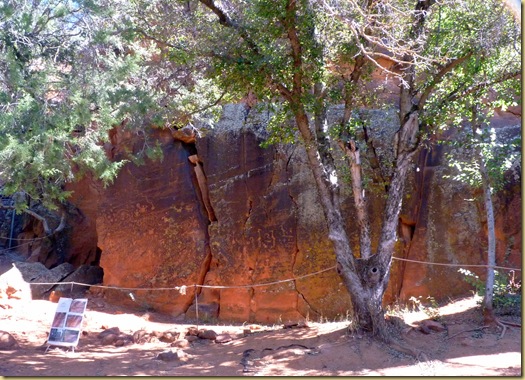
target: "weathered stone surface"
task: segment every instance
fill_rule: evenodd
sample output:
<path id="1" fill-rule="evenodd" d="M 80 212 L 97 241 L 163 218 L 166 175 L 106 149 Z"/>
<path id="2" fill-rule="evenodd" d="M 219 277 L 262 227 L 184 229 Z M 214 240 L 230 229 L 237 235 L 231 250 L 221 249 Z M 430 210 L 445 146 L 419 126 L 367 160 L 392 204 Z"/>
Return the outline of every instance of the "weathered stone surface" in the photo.
<path id="1" fill-rule="evenodd" d="M 32 282 L 39 283 L 47 283 L 51 285 L 33 285 L 31 286 L 33 298 L 45 298 L 48 292 L 55 286 L 54 284 L 58 283 L 62 281 L 69 275 L 74 272 L 75 269 L 73 265 L 68 263 L 63 263 L 58 266 L 53 268 L 49 270 L 44 271 L 41 275 L 35 278 Z"/>
<path id="2" fill-rule="evenodd" d="M 98 338 L 101 339 L 108 335 L 116 335 L 120 334 L 120 329 L 117 327 L 111 327 L 113 328 L 108 328 L 98 334 Z"/>
<path id="3" fill-rule="evenodd" d="M 181 356 L 179 352 L 174 352 L 170 350 L 158 354 L 155 358 L 157 360 L 161 360 L 167 362 L 172 362 L 179 361 L 181 360 Z"/>
<path id="4" fill-rule="evenodd" d="M 11 350 L 15 349 L 19 346 L 18 343 L 14 337 L 9 333 L 4 331 L 0 331 L 0 350 Z"/>
<path id="5" fill-rule="evenodd" d="M 211 330 L 202 330 L 201 332 L 200 330 L 197 336 L 201 339 L 215 340 L 216 339 L 218 335 L 215 331 Z"/>
<path id="6" fill-rule="evenodd" d="M 100 264 L 104 269 L 104 284 L 113 286 L 147 288 L 173 287 L 181 285 L 200 283 L 209 266 L 209 251 L 207 227 L 208 222 L 207 214 L 196 190 L 196 179 L 192 165 L 187 158 L 194 153 L 191 146 L 178 141 L 174 141 L 170 134 L 164 135 L 160 134 L 159 139 L 163 143 L 164 157 L 162 161 L 148 162 L 142 166 L 136 166 L 130 163 L 125 166 L 113 185 L 102 194 L 97 222 L 98 244 L 103 253 Z M 106 293 L 109 299 L 117 299 L 131 306 L 150 307 L 160 311 L 168 312 L 176 316 L 186 311 L 193 299 L 193 289 L 189 289 L 185 295 L 174 290 L 160 291 L 132 291 L 133 297 L 123 298 L 120 291 Z"/>
<path id="7" fill-rule="evenodd" d="M 190 343 L 188 340 L 184 339 L 179 339 L 170 344 L 171 347 L 183 348 L 187 348 L 190 347 Z"/>
<path id="8" fill-rule="evenodd" d="M 223 118 L 193 143 L 174 140 L 170 132 L 158 133 L 164 152 L 163 162 L 147 162 L 145 166 L 126 165 L 114 185 L 101 192 L 98 202 L 97 231 L 105 284 L 126 287 L 170 287 L 189 285 L 185 290 L 131 291 L 133 297 L 110 291 L 105 293 L 115 301 L 144 308 L 152 308 L 193 319 L 199 306 L 198 318 L 234 321 L 283 322 L 326 317 L 347 317 L 350 304 L 348 293 L 334 270 L 335 258 L 313 181 L 300 145 L 261 147 L 268 115 L 247 111 L 244 105 L 225 106 Z M 465 186 L 442 177 L 450 172 L 444 160 L 446 147 L 435 145 L 421 153 L 415 164 L 407 187 L 400 228 L 400 238 L 393 256 L 415 260 L 455 264 L 468 263 L 483 264 L 485 232 L 479 202 L 468 202 L 476 195 Z M 431 296 L 438 300 L 467 292 L 468 286 L 457 272 L 457 267 L 432 266 L 394 260 L 386 301 L 407 299 L 412 295 Z M 385 111 L 363 111 L 361 116 L 367 120 L 369 144 L 366 150 L 370 164 L 371 190 L 367 189 L 373 229 L 372 242 L 377 243 L 384 200 L 382 182 L 388 175 L 388 162 L 398 119 L 395 110 Z M 521 195 L 518 178 L 499 195 L 497 202 L 498 264 L 521 267 Z M 348 222 L 347 228 L 356 253 L 358 242 L 351 192 L 343 182 L 341 190 L 342 211 Z M 112 145 L 107 147 L 115 158 L 123 152 L 123 146 L 141 147 L 140 142 L 125 133 L 116 132 Z M 200 288 L 196 305 L 193 284 L 227 286 L 220 288 Z M 336 106 L 328 119 L 337 120 Z"/>
<path id="9" fill-rule="evenodd" d="M 474 190 L 465 185 L 447 178 L 454 171 L 446 166 L 445 150 L 443 146 L 421 151 L 410 187 L 414 189 L 412 198 L 407 198 L 404 207 L 407 218 L 414 223 L 412 237 L 402 254 L 404 258 L 423 262 L 440 263 L 445 265 L 431 265 L 409 262 L 396 262 L 398 268 L 402 268 L 399 274 L 402 280 L 399 290 L 399 298 L 406 301 L 412 296 L 431 296 L 438 300 L 463 294 L 470 288 L 464 280 L 464 276 L 458 271 L 462 264 L 478 265 L 487 263 L 487 230 L 484 207 L 480 190 Z M 521 192 L 516 188 L 520 174 L 514 171 L 517 176 L 506 189 L 498 193 L 494 200 L 496 225 L 497 266 L 521 268 L 521 226 L 521 196 Z M 520 125 L 513 127 L 506 127 L 502 132 L 508 136 L 520 134 Z M 483 268 L 471 268 L 464 267 L 476 273 L 483 279 L 487 270 Z"/>
<path id="10" fill-rule="evenodd" d="M 99 284 L 103 282 L 103 269 L 98 266 L 85 265 L 81 265 L 70 274 L 63 278 L 61 282 L 73 282 L 85 284 Z M 63 294 L 70 294 L 70 297 L 79 297 L 83 295 L 89 288 L 88 286 L 75 285 L 67 284 L 56 286 L 54 290 Z"/>
<path id="11" fill-rule="evenodd" d="M 25 281 L 21 272 L 17 267 L 13 265 L 11 269 L 0 275 L 0 299 L 14 299 L 26 301 L 31 300 L 31 292 L 30 285 Z"/>
<path id="12" fill-rule="evenodd" d="M 233 340 L 233 337 L 229 334 L 225 333 L 227 334 L 220 334 L 216 337 L 215 342 L 220 344 L 225 343 L 227 343 Z"/>

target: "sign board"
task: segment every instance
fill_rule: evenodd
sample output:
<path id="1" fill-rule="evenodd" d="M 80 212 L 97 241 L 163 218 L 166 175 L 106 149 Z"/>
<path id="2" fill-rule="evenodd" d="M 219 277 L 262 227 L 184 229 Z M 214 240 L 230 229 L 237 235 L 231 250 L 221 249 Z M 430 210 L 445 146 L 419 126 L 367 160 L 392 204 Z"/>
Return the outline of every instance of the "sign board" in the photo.
<path id="1" fill-rule="evenodd" d="M 58 346 L 75 347 L 78 343 L 80 336 L 84 314 L 87 304 L 87 299 L 82 299 L 60 298 L 57 307 L 47 342 L 48 346 L 53 345 Z"/>

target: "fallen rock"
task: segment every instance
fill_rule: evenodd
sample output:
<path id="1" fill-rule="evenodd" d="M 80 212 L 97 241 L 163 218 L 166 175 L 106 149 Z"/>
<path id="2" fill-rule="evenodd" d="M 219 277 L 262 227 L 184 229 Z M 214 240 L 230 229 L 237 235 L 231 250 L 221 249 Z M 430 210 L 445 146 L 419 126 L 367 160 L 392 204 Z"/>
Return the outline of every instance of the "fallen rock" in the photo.
<path id="1" fill-rule="evenodd" d="M 185 335 L 185 340 L 186 340 L 190 343 L 194 342 L 200 339 L 198 338 L 200 337 L 193 335 L 187 335 L 186 337 Z"/>
<path id="2" fill-rule="evenodd" d="M 101 339 L 101 343 L 104 345 L 112 345 L 116 343 L 119 337 L 119 335 L 115 334 L 106 334 L 108 335 L 104 335 Z"/>
<path id="3" fill-rule="evenodd" d="M 302 321 L 304 322 L 289 322 L 284 324 L 283 327 L 284 329 L 299 328 L 307 328 L 309 327 L 306 321 Z"/>
<path id="4" fill-rule="evenodd" d="M 90 284 L 92 285 L 102 283 L 104 273 L 102 268 L 98 266 L 82 265 L 78 268 L 61 280 L 61 282 L 73 282 L 86 284 Z M 76 297 L 84 295 L 89 288 L 88 286 L 76 285 L 65 284 L 63 285 L 58 285 L 54 290 L 64 293 L 73 291 Z"/>
<path id="5" fill-rule="evenodd" d="M 13 267 L 1 275 L 0 276 L 0 299 L 9 299 L 26 300 L 31 300 L 31 290 L 29 285 L 24 278 L 22 273 L 17 266 L 13 265 Z"/>
<path id="6" fill-rule="evenodd" d="M 188 340 L 184 339 L 179 339 L 170 344 L 171 347 L 183 348 L 187 348 L 190 346 L 190 342 Z"/>
<path id="7" fill-rule="evenodd" d="M 215 340 L 217 340 L 216 339 L 218 335 L 215 331 L 211 330 L 200 330 L 197 336 L 202 339 Z"/>
<path id="8" fill-rule="evenodd" d="M 69 263 L 62 263 L 56 267 L 49 270 L 42 271 L 40 275 L 30 282 L 43 283 L 48 283 L 52 285 L 35 285 L 31 286 L 32 294 L 33 298 L 42 299 L 48 298 L 48 292 L 52 290 L 56 286 L 53 284 L 63 281 L 65 277 L 73 273 L 75 269 L 73 265 Z M 61 291 L 66 291 L 67 288 L 65 288 Z M 70 290 L 72 285 L 68 285 Z M 41 264 L 39 263 L 30 263 L 33 264 Z M 19 263 L 17 266 L 21 265 Z"/>
<path id="9" fill-rule="evenodd" d="M 0 331 L 0 350 L 11 350 L 19 347 L 18 343 L 14 337 L 9 333 L 4 331 Z"/>
<path id="10" fill-rule="evenodd" d="M 160 342 L 171 343 L 177 340 L 179 335 L 178 332 L 166 331 L 159 337 Z"/>
<path id="11" fill-rule="evenodd" d="M 147 331 L 143 330 L 139 330 L 133 333 L 133 343 L 138 344 L 143 344 L 149 342 L 151 337 L 149 333 Z"/>
<path id="12" fill-rule="evenodd" d="M 107 328 L 103 326 L 103 328 L 105 328 L 106 329 L 98 334 L 98 338 L 102 339 L 103 338 L 108 335 L 112 335 L 110 334 L 117 335 L 117 337 L 120 333 L 120 329 L 117 327 Z"/>
<path id="13" fill-rule="evenodd" d="M 187 335 L 193 336 L 197 336 L 199 333 L 199 331 L 197 327 L 189 327 L 187 333 Z"/>
<path id="14" fill-rule="evenodd" d="M 155 360 L 161 360 L 166 362 L 170 362 L 180 360 L 178 353 L 170 350 L 171 351 L 166 351 L 159 354 L 155 357 Z"/>

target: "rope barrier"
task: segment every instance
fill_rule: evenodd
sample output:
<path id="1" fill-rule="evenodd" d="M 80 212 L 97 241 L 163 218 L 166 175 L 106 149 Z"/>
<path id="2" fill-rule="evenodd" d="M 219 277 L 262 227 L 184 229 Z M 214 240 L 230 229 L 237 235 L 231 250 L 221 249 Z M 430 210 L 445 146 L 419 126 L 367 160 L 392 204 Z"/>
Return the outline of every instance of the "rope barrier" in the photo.
<path id="1" fill-rule="evenodd" d="M 0 239 L 7 240 L 27 241 L 36 241 L 44 239 L 49 237 L 55 234 L 56 233 L 51 233 L 51 234 L 40 237 L 28 238 L 15 238 L 1 237 L 0 235 Z"/>
<path id="2" fill-rule="evenodd" d="M 76 282 L 61 282 L 57 283 L 39 282 L 31 282 L 30 285 L 63 285 L 72 284 L 82 286 L 121 290 L 135 291 L 140 290 L 146 291 L 157 290 L 177 290 L 185 293 L 188 287 L 200 288 L 223 289 L 246 288 L 261 287 L 273 285 L 288 282 L 295 281 L 322 273 L 327 272 L 336 268 L 336 265 L 319 271 L 294 278 L 258 284 L 242 285 L 220 286 L 222 285 L 202 285 L 198 284 L 177 286 L 173 287 L 153 288 L 122 287 L 103 285 L 95 285 Z"/>
<path id="3" fill-rule="evenodd" d="M 30 285 L 66 285 L 70 284 L 72 288 L 73 285 L 128 291 L 155 291 L 176 290 L 185 295 L 187 288 L 192 287 L 194 288 L 196 293 L 197 288 L 222 289 L 239 289 L 269 286 L 294 281 L 313 276 L 336 269 L 336 265 L 328 268 L 312 273 L 289 279 L 274 281 L 265 283 L 241 285 L 204 285 L 198 284 L 169 287 L 143 288 L 145 287 L 122 287 L 107 285 L 98 285 L 75 282 L 31 282 Z M 477 267 L 488 268 L 488 265 L 440 263 L 436 263 L 407 259 L 392 256 L 392 258 L 396 260 L 416 263 L 421 264 L 434 265 L 452 267 Z M 499 269 L 521 271 L 521 269 L 498 266 L 494 266 L 493 269 Z"/>
<path id="4" fill-rule="evenodd" d="M 479 265 L 473 264 L 464 264 L 442 263 L 436 263 L 414 260 L 401 258 L 393 256 L 392 258 L 396 260 L 408 262 L 409 262 L 432 265 L 444 266 L 453 267 L 474 267 L 489 268 L 489 266 L 480 264 Z M 497 269 L 512 270 L 517 271 L 521 271 L 521 269 L 498 266 L 494 266 L 491 268 Z"/>

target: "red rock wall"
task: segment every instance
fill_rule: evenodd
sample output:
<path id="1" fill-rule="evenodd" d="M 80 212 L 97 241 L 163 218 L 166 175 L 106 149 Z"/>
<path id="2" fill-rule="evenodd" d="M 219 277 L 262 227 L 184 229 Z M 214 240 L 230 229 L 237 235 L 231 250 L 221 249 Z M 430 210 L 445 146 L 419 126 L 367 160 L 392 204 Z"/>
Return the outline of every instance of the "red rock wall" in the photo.
<path id="1" fill-rule="evenodd" d="M 104 284 L 121 287 L 172 288 L 161 291 L 108 291 L 106 295 L 114 300 L 144 309 L 152 308 L 178 316 L 192 318 L 197 315 L 194 288 L 190 286 L 184 295 L 174 287 L 196 284 L 223 287 L 198 289 L 198 318 L 240 322 L 253 321 L 271 323 L 290 320 L 346 317 L 350 306 L 349 296 L 334 270 L 322 271 L 335 265 L 335 256 L 329 242 L 316 192 L 300 146 L 274 146 L 264 149 L 259 146 L 265 135 L 265 117 L 246 110 L 243 105 L 227 106 L 219 124 L 196 140 L 174 141 L 170 135 L 158 134 L 164 150 L 164 159 L 160 162 L 147 162 L 142 166 L 127 163 L 113 185 L 99 192 L 96 219 L 98 246 L 102 251 L 100 263 L 104 270 Z M 442 179 L 448 170 L 443 160 L 443 148 L 434 147 L 421 153 L 409 184 L 403 210 L 404 240 L 400 239 L 396 256 L 416 260 L 446 263 L 483 263 L 486 234 L 478 202 L 466 201 L 475 196 L 465 186 Z M 406 300 L 413 295 L 438 299 L 468 293 L 469 286 L 463 281 L 456 268 L 394 261 L 387 301 Z M 521 193 L 518 184 L 503 191 L 497 201 L 498 249 L 498 265 L 521 266 Z M 370 131 L 376 153 L 386 155 L 395 129 L 395 117 L 375 113 Z M 124 146 L 142 147 L 139 138 L 119 132 L 113 136 L 113 145 L 107 147 L 115 157 L 122 153 Z M 351 197 L 347 187 L 342 188 L 343 211 L 348 221 L 348 230 L 357 248 Z M 381 195 L 370 193 L 370 205 L 375 227 L 379 225 L 383 203 Z M 198 179 L 196 170 L 202 170 L 207 188 L 203 191 L 203 178 Z M 320 272 L 321 273 L 294 281 L 280 281 Z M 383 130 L 387 119 L 392 130 Z M 269 282 L 279 282 L 272 285 L 258 286 Z"/>

